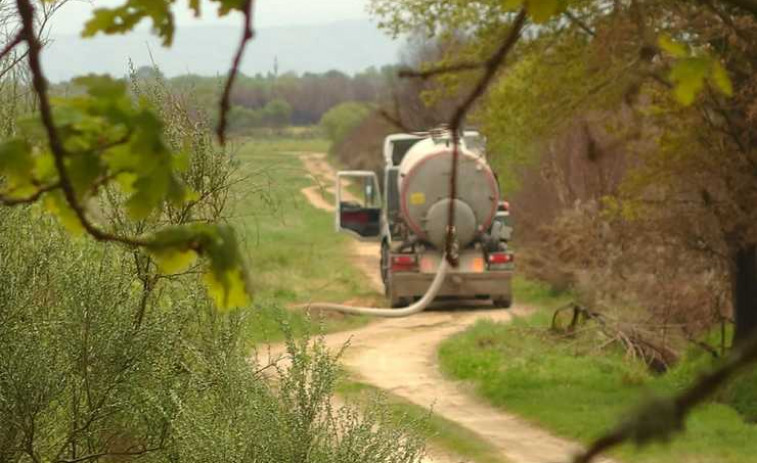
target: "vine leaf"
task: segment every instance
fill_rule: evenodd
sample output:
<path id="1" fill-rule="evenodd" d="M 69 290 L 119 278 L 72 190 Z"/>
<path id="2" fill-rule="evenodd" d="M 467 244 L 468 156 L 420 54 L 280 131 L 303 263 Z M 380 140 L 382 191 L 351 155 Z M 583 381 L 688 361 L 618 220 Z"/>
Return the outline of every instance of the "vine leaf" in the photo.
<path id="1" fill-rule="evenodd" d="M 526 5 L 529 15 L 535 23 L 544 23 L 550 20 L 555 16 L 564 11 L 567 5 L 567 2 L 563 0 L 529 0 Z"/>
<path id="2" fill-rule="evenodd" d="M 47 193 L 44 197 L 43 203 L 48 212 L 56 216 L 66 230 L 74 236 L 80 236 L 84 234 L 84 229 L 75 212 L 70 207 L 63 194 L 59 191 Z"/>
<path id="3" fill-rule="evenodd" d="M 713 82 L 718 89 L 724 94 L 729 97 L 733 96 L 734 91 L 733 84 L 727 71 L 720 61 L 715 60 L 713 64 L 712 74 L 711 77 Z"/>
<path id="4" fill-rule="evenodd" d="M 143 20 L 151 20 L 153 33 L 162 39 L 162 44 L 167 47 L 172 45 L 176 30 L 174 15 L 171 9 L 176 0 L 126 0 L 121 6 L 110 8 L 98 8 L 94 10 L 93 15 L 86 23 L 82 32 L 82 37 L 91 37 L 100 33 L 109 34 L 123 34 L 133 30 Z M 218 15 L 223 16 L 235 11 L 243 12 L 247 0 L 210 0 L 218 5 Z M 201 13 L 201 0 L 188 0 L 187 5 L 197 18 Z"/>
<path id="5" fill-rule="evenodd" d="M 185 226 L 167 228 L 156 233 L 152 238 L 148 250 L 164 270 L 176 272 L 188 268 L 193 262 L 194 256 L 200 254 L 207 257 L 209 264 L 203 279 L 211 296 L 218 307 L 226 310 L 249 305 L 251 292 L 246 266 L 241 257 L 237 240 L 232 228 L 224 225 L 194 224 Z"/>
<path id="6" fill-rule="evenodd" d="M 658 39 L 658 46 L 663 50 L 672 56 L 676 58 L 685 58 L 688 54 L 688 50 L 684 45 L 679 42 L 675 41 L 673 38 L 666 34 L 662 34 Z"/>
<path id="7" fill-rule="evenodd" d="M 151 254 L 156 261 L 161 272 L 165 274 L 175 274 L 183 272 L 190 268 L 197 260 L 198 256 L 196 252 L 192 250 L 181 251 L 183 250 L 169 248 L 165 249 L 161 249 L 155 248 Z"/>
<path id="8" fill-rule="evenodd" d="M 674 84 L 674 94 L 677 100 L 682 104 L 686 106 L 693 104 L 697 95 L 700 93 L 704 86 L 706 78 L 710 71 L 710 62 L 705 58 L 686 58 L 678 61 L 673 67 L 670 72 L 670 79 Z"/>
<path id="9" fill-rule="evenodd" d="M 673 92 L 676 99 L 685 106 L 691 106 L 701 92 L 708 80 L 716 90 L 729 97 L 733 95 L 733 85 L 726 69 L 718 59 L 710 54 L 704 53 L 698 55 L 694 54 L 683 44 L 676 41 L 667 35 L 661 35 L 658 39 L 658 47 L 676 59 L 669 73 L 669 78 L 674 87 Z"/>

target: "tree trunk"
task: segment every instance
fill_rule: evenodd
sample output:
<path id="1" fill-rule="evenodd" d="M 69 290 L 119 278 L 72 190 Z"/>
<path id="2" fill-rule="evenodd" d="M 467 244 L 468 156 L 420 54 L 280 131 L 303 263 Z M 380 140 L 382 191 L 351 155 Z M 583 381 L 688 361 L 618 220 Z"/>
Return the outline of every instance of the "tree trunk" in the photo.
<path id="1" fill-rule="evenodd" d="M 734 345 L 738 345 L 757 332 L 757 244 L 749 244 L 741 247 L 733 254 L 731 275 L 732 293 L 732 299 L 735 323 Z"/>

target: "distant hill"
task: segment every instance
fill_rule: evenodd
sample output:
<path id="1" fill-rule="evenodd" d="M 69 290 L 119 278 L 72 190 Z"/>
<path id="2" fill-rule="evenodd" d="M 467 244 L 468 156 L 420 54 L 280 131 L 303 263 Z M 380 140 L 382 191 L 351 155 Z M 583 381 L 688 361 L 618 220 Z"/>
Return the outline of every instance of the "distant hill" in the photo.
<path id="1" fill-rule="evenodd" d="M 170 49 L 163 48 L 155 38 L 146 31 L 140 31 L 124 36 L 100 36 L 87 40 L 73 35 L 57 35 L 43 56 L 46 72 L 52 81 L 66 80 L 76 75 L 90 73 L 107 73 L 118 76 L 126 74 L 129 57 L 137 67 L 150 64 L 150 53 L 163 72 L 169 76 L 191 73 L 203 75 L 226 74 L 240 37 L 240 29 L 228 26 L 191 26 L 178 29 L 174 44 Z M 326 24 L 265 28 L 258 30 L 256 39 L 248 48 L 242 70 L 247 74 L 264 73 L 272 70 L 277 58 L 280 73 L 289 71 L 304 72 L 322 72 L 334 69 L 351 73 L 373 66 L 380 66 L 397 62 L 401 43 L 392 40 L 367 20 L 350 20 Z"/>

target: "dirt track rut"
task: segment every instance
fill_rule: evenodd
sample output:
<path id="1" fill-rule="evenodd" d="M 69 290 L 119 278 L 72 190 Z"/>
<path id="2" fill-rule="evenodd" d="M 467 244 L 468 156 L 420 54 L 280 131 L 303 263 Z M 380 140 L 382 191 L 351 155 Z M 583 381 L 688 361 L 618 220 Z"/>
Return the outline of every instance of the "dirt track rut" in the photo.
<path id="1" fill-rule="evenodd" d="M 326 344 L 333 349 L 338 349 L 348 342 L 350 346 L 343 357 L 343 363 L 357 378 L 421 406 L 433 409 L 438 415 L 462 425 L 496 447 L 506 461 L 517 463 L 552 463 L 569 461 L 571 456 L 581 448 L 577 444 L 557 437 L 515 416 L 494 408 L 476 399 L 462 384 L 445 379 L 438 370 L 436 354 L 439 343 L 482 319 L 505 321 L 526 313 L 527 309 L 517 307 L 509 311 L 477 307 L 466 310 L 438 306 L 409 318 L 380 320 L 358 330 L 337 333 L 326 336 Z M 315 186 L 306 188 L 302 192 L 314 206 L 329 211 L 334 211 L 334 205 L 324 200 L 320 192 L 324 189 L 333 193 L 335 175 L 323 154 L 314 153 L 300 156 L 304 165 L 317 181 Z M 376 244 L 354 242 L 353 248 L 356 266 L 364 270 L 368 282 L 378 289 L 381 285 L 378 269 L 379 250 Z M 448 456 L 435 456 L 433 450 L 430 455 L 435 463 L 458 461 Z"/>

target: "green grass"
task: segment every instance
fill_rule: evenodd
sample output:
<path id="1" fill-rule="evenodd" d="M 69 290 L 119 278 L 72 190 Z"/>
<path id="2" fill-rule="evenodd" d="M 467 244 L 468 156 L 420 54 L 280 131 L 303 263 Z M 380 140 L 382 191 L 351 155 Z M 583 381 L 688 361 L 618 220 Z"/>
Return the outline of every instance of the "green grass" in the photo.
<path id="1" fill-rule="evenodd" d="M 328 142 L 321 140 L 258 140 L 242 144 L 237 154 L 242 174 L 251 176 L 235 189 L 236 203 L 233 209 L 233 222 L 240 234 L 250 262 L 255 300 L 255 309 L 252 314 L 250 337 L 253 342 L 268 342 L 282 340 L 281 322 L 289 324 L 295 334 L 308 330 L 314 332 L 319 330 L 318 321 L 310 320 L 302 310 L 281 308 L 311 301 L 343 301 L 356 300 L 373 303 L 381 301 L 363 274 L 351 264 L 349 253 L 349 237 L 333 232 L 333 215 L 310 206 L 299 190 L 312 184 L 312 180 L 304 169 L 297 152 L 319 152 L 328 149 Z M 323 329 L 327 332 L 355 327 L 366 322 L 367 318 L 329 314 L 325 319 Z"/>
<path id="2" fill-rule="evenodd" d="M 514 301 L 518 304 L 528 306 L 550 309 L 559 307 L 566 304 L 572 300 L 572 294 L 565 292 L 561 293 L 554 290 L 548 285 L 544 283 L 527 279 L 516 272 L 512 282 L 512 289 L 514 297 Z"/>
<path id="3" fill-rule="evenodd" d="M 672 394 L 691 382 L 701 368 L 711 363 L 705 356 L 693 354 L 665 376 L 655 377 L 649 374 L 644 365 L 625 358 L 622 353 L 596 349 L 604 341 L 590 331 L 570 341 L 548 332 L 550 312 L 542 311 L 530 318 L 515 320 L 511 325 L 482 321 L 463 333 L 445 341 L 438 352 L 443 372 L 451 377 L 472 382 L 476 391 L 493 405 L 504 408 L 560 435 L 588 443 L 627 416 L 632 409 L 653 394 Z M 679 436 L 669 445 L 656 445 L 639 451 L 630 445 L 621 448 L 615 455 L 622 460 L 647 463 L 694 463 L 703 462 L 738 463 L 755 461 L 757 453 L 757 427 L 746 423 L 731 407 L 711 401 L 695 411 L 686 422 L 687 432 Z"/>
<path id="4" fill-rule="evenodd" d="M 337 386 L 337 392 L 340 396 L 357 405 L 366 404 L 379 399 L 388 412 L 391 418 L 398 423 L 409 421 L 422 424 L 415 429 L 430 443 L 437 448 L 461 458 L 461 461 L 471 461 L 477 463 L 506 463 L 499 455 L 497 449 L 476 434 L 456 423 L 443 418 L 423 407 L 416 405 L 397 396 L 386 392 L 365 383 L 344 380 Z"/>

